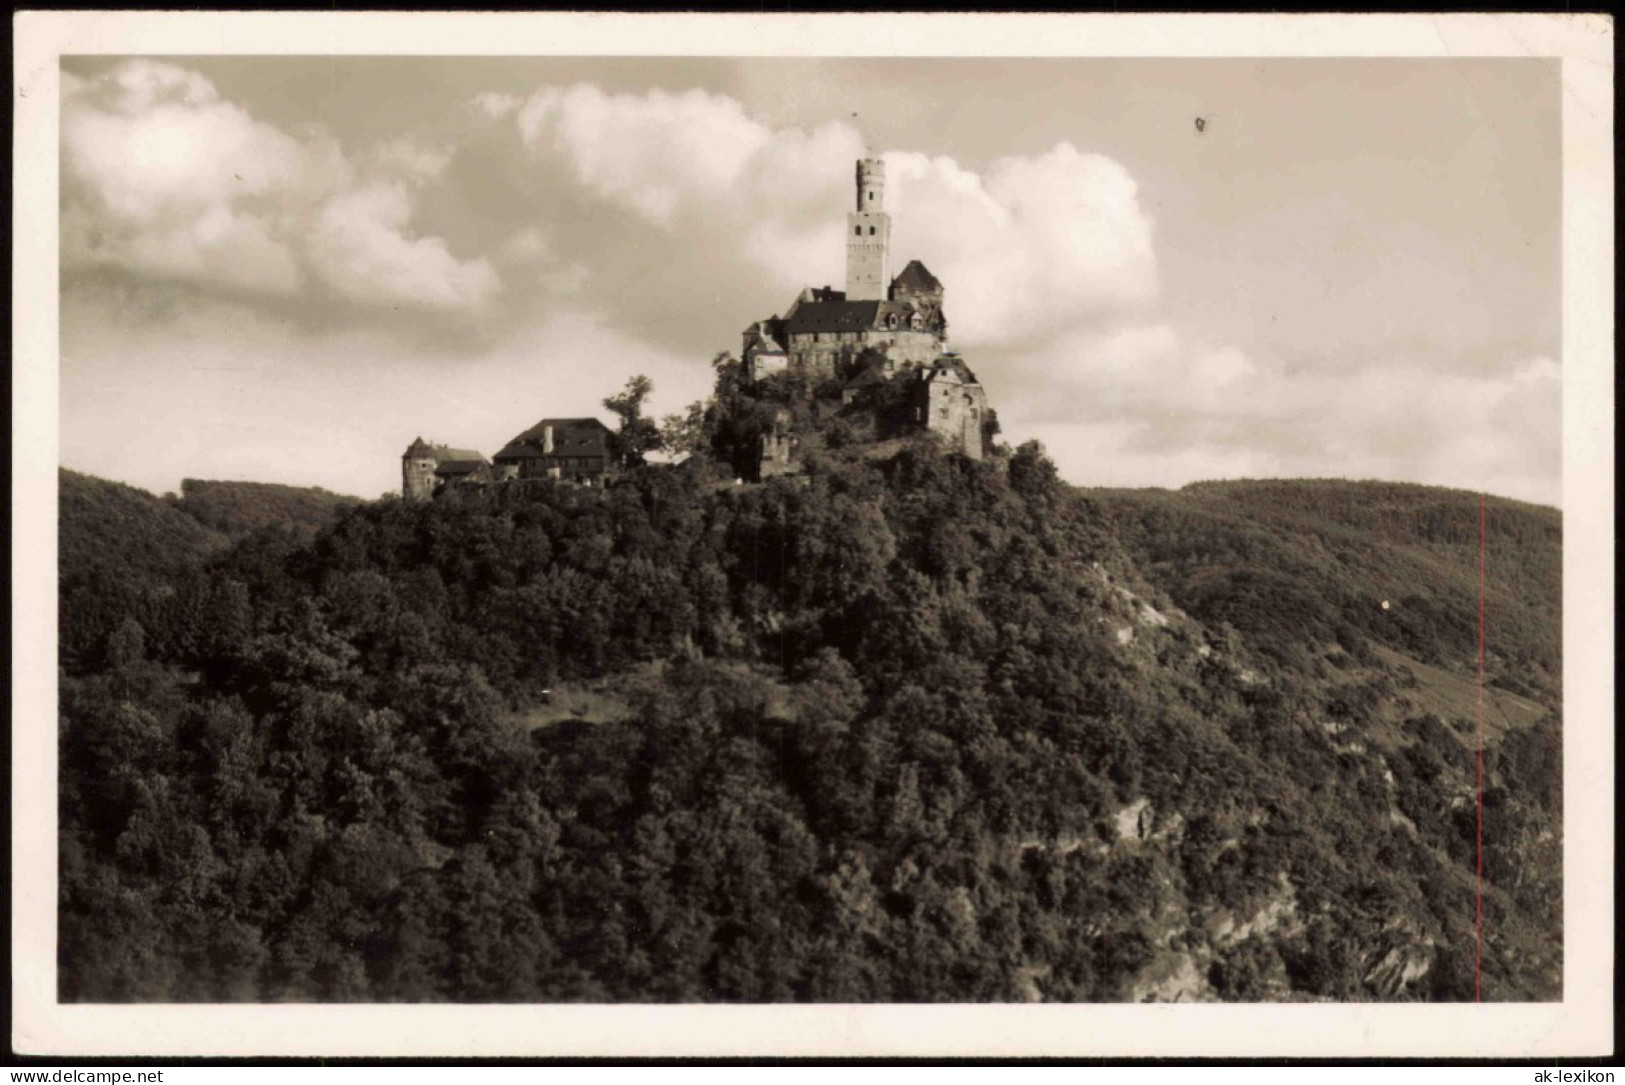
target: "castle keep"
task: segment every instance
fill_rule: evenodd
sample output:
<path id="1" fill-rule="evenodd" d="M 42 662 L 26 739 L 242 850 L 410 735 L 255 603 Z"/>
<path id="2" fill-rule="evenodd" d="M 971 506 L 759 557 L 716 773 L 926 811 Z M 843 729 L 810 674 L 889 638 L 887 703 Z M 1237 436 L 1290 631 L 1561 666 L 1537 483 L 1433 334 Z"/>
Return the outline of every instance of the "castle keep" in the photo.
<path id="1" fill-rule="evenodd" d="M 885 183 L 884 162 L 878 159 L 863 159 L 857 163 L 856 210 L 848 214 L 847 257 L 847 290 L 808 287 L 794 300 L 785 315 L 756 322 L 745 330 L 742 356 L 747 374 L 753 381 L 790 368 L 834 376 L 856 371 L 858 358 L 866 349 L 881 350 L 894 361 L 928 365 L 943 351 L 947 326 L 942 314 L 943 286 L 920 261 L 911 261 L 896 278 L 888 280 L 891 216 L 881 209 Z"/>
<path id="2" fill-rule="evenodd" d="M 848 214 L 847 268 L 847 298 L 852 301 L 878 301 L 884 298 L 888 281 L 890 230 L 890 217 L 883 209 L 884 187 L 884 162 L 879 159 L 862 159 L 857 162 L 857 211 Z"/>
<path id="3" fill-rule="evenodd" d="M 895 278 L 889 278 L 891 217 L 883 208 L 885 170 L 881 159 L 862 159 L 857 162 L 855 210 L 847 215 L 847 290 L 808 287 L 799 294 L 785 314 L 754 322 L 744 331 L 742 358 L 747 379 L 755 383 L 787 370 L 843 382 L 842 400 L 849 404 L 860 400 L 868 388 L 896 379 L 910 380 L 910 418 L 917 427 L 938 434 L 969 458 L 982 458 L 987 410 L 986 392 L 963 360 L 948 349 L 943 285 L 919 260 L 911 260 Z M 783 469 L 794 443 L 779 425 L 764 446 L 764 468 Z"/>
<path id="4" fill-rule="evenodd" d="M 967 458 L 982 459 L 990 420 L 985 390 L 962 358 L 948 347 L 943 284 L 918 260 L 910 260 L 895 277 L 891 276 L 891 215 L 884 209 L 885 165 L 880 158 L 863 158 L 856 163 L 854 209 L 846 215 L 846 290 L 806 287 L 783 314 L 753 322 L 743 333 L 741 361 L 746 382 L 753 385 L 787 371 L 839 386 L 841 406 L 858 410 L 899 387 L 905 429 L 935 433 Z M 594 484 L 614 475 L 613 432 L 596 418 L 544 419 L 508 442 L 490 463 L 477 452 L 434 445 L 418 437 L 402 457 L 403 496 L 425 500 L 446 484 L 548 479 Z M 795 472 L 801 439 L 789 411 L 780 411 L 759 444 L 760 477 Z"/>

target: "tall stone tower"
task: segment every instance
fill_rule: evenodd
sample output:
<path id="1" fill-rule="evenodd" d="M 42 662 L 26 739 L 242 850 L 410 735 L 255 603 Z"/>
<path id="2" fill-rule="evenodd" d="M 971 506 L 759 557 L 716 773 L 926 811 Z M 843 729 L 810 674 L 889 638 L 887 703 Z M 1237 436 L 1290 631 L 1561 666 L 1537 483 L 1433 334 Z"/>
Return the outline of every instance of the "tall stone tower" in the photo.
<path id="1" fill-rule="evenodd" d="M 885 173 L 883 160 L 877 158 L 858 159 L 856 170 L 856 211 L 848 215 L 846 299 L 860 301 L 885 300 L 889 281 L 889 247 L 890 217 L 883 209 Z"/>
<path id="2" fill-rule="evenodd" d="M 402 456 L 403 496 L 408 500 L 425 500 L 432 496 L 436 482 L 435 472 L 437 465 L 437 458 L 432 447 L 419 436 Z"/>

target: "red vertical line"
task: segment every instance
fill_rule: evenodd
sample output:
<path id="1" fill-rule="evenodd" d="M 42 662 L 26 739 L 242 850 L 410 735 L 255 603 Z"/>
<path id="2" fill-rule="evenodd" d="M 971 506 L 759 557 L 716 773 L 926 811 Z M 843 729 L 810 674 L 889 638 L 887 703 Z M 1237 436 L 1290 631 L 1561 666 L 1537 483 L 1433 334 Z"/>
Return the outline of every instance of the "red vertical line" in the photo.
<path id="1" fill-rule="evenodd" d="M 1483 897 L 1483 821 L 1484 753 L 1485 604 L 1486 524 L 1487 516 L 1485 495 L 1481 494 L 1480 509 L 1480 580 L 1479 619 L 1477 793 L 1477 864 L 1475 978 L 1475 1001 L 1482 1002 Z"/>

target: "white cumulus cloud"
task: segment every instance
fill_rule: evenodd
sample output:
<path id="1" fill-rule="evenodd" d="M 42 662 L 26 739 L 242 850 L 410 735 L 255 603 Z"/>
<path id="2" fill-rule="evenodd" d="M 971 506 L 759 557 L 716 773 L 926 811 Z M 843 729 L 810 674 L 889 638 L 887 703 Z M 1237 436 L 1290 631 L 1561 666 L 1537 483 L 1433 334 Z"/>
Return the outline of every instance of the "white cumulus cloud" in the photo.
<path id="1" fill-rule="evenodd" d="M 1154 302 L 1158 286 L 1150 218 L 1139 205 L 1135 183 L 1124 167 L 1104 156 L 1083 154 L 1065 142 L 1042 154 L 998 159 L 981 176 L 948 159 L 912 154 L 888 154 L 888 182 L 896 208 L 895 249 L 900 260 L 918 255 L 953 291 L 949 313 L 955 338 L 970 347 L 1032 339 L 1055 334 L 1104 315 L 1133 311 Z"/>
<path id="2" fill-rule="evenodd" d="M 351 161 L 336 142 L 319 134 L 296 138 L 224 99 L 209 80 L 183 67 L 149 60 L 130 60 L 91 80 L 65 76 L 62 130 L 63 181 L 62 232 L 64 268 L 114 268 L 142 279 L 176 281 L 271 295 L 295 295 L 314 280 L 357 302 L 376 305 L 477 306 L 499 287 L 495 272 L 485 261 L 457 259 L 442 239 L 415 237 L 411 230 L 415 210 L 411 189 L 439 178 L 449 158 L 444 152 L 397 139 Z"/>
<path id="3" fill-rule="evenodd" d="M 483 260 L 460 262 L 449 253 L 444 242 L 437 238 L 410 238 L 405 231 L 412 212 L 409 193 L 403 184 L 378 184 L 347 192 L 330 200 L 322 210 L 307 244 L 311 265 L 334 291 L 355 301 L 379 306 L 406 303 L 462 309 L 475 308 L 494 293 L 499 285 L 495 271 Z"/>
<path id="4" fill-rule="evenodd" d="M 636 216 L 680 242 L 683 251 L 704 254 L 709 265 L 732 260 L 742 275 L 790 292 L 804 285 L 840 285 L 844 275 L 844 214 L 854 207 L 854 161 L 864 152 L 861 138 L 852 127 L 835 120 L 811 130 L 769 127 L 732 98 L 700 91 L 612 94 L 587 84 L 539 89 L 513 115 L 537 168 L 555 170 L 599 200 Z M 1063 143 L 1039 154 L 997 159 L 983 175 L 948 158 L 901 151 L 886 154 L 889 208 L 894 212 L 894 270 L 913 257 L 923 260 L 949 287 L 949 315 L 955 340 L 970 348 L 1056 334 L 1083 319 L 1142 308 L 1156 298 L 1157 280 L 1150 218 L 1140 206 L 1135 182 L 1120 164 Z"/>
<path id="5" fill-rule="evenodd" d="M 1552 359 L 1532 359 L 1509 369 L 1474 374 L 1412 358 L 1362 358 L 1338 367 L 1289 365 L 1276 359 L 1251 356 L 1236 346 L 1207 344 L 1164 323 L 1131 324 L 1067 333 L 1034 350 L 1003 356 L 993 370 L 1004 396 L 997 405 L 1006 430 L 1037 433 L 1069 476 L 1105 485 L 1179 485 L 1197 478 L 1327 476 L 1404 479 L 1492 492 L 1549 504 L 1561 500 L 1561 369 Z"/>
<path id="6" fill-rule="evenodd" d="M 538 151 L 559 153 L 581 184 L 663 226 L 671 226 L 680 204 L 692 200 L 714 201 L 727 197 L 745 164 L 773 134 L 746 115 L 742 106 L 732 99 L 695 90 L 673 94 L 657 89 L 643 95 L 610 95 L 587 83 L 567 88 L 547 88 L 534 93 L 517 113 L 517 121 L 528 145 Z"/>

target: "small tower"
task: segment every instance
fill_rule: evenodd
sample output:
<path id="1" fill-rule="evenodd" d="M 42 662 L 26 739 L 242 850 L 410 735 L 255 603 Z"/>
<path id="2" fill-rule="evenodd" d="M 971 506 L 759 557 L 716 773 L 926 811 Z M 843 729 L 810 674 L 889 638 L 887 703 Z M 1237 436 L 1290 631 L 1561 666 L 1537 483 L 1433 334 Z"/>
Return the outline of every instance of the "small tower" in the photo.
<path id="1" fill-rule="evenodd" d="M 919 369 L 913 398 L 916 423 L 922 428 L 937 434 L 970 459 L 983 459 L 987 401 L 985 391 L 975 376 L 957 355 L 950 353 L 941 356 L 932 365 Z"/>
<path id="2" fill-rule="evenodd" d="M 890 216 L 883 210 L 885 174 L 883 159 L 875 158 L 858 159 L 856 170 L 856 210 L 848 215 L 846 300 L 871 301 L 885 300 L 889 281 L 889 246 Z"/>
<path id="3" fill-rule="evenodd" d="M 408 500 L 426 500 L 432 496 L 436 483 L 435 472 L 439 461 L 434 449 L 419 436 L 402 456 L 403 497 Z"/>

